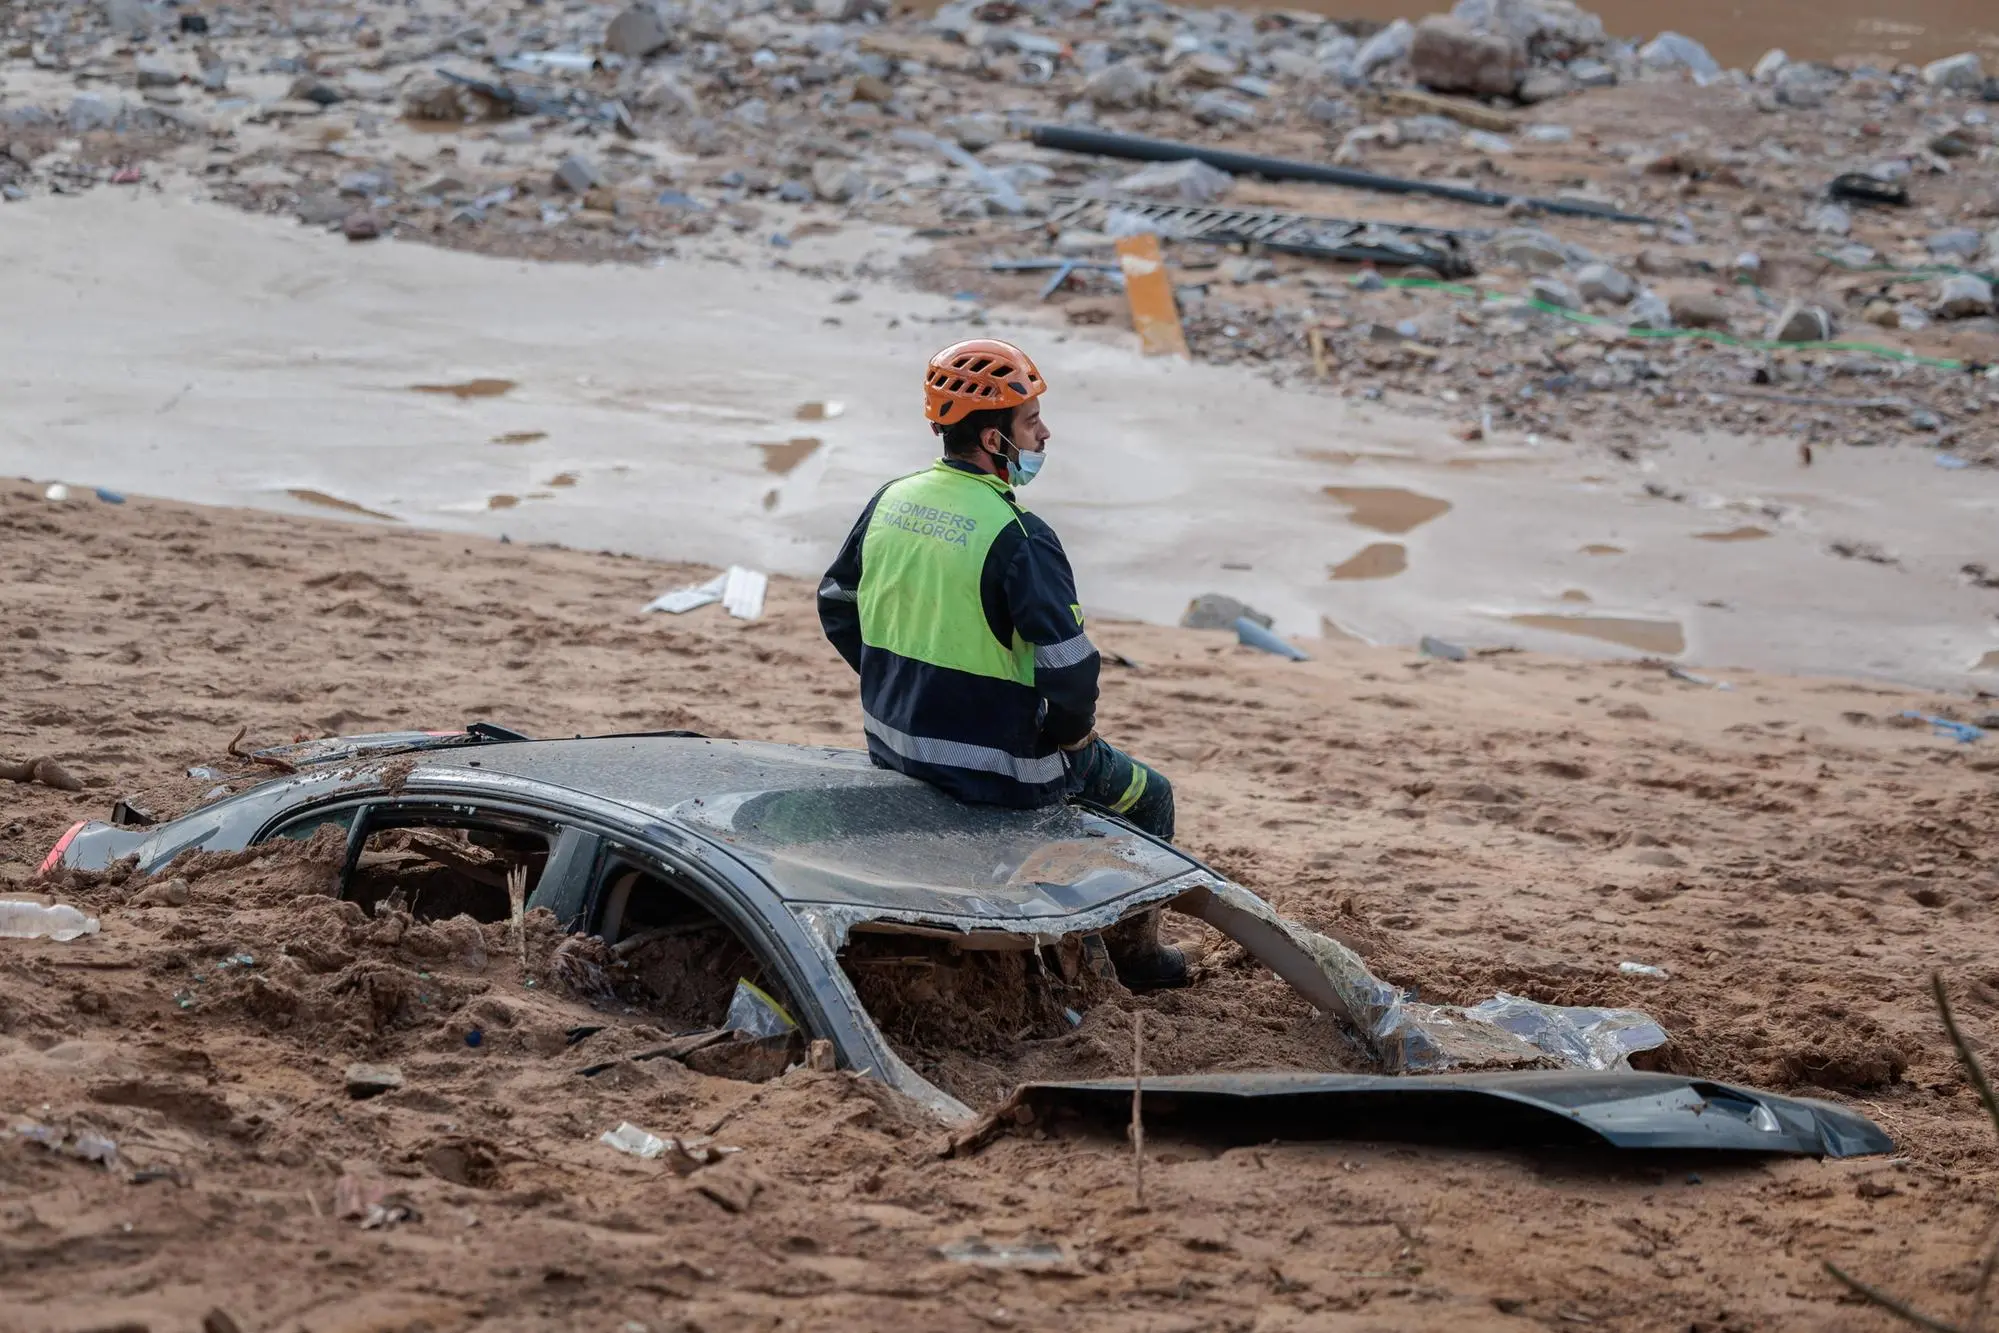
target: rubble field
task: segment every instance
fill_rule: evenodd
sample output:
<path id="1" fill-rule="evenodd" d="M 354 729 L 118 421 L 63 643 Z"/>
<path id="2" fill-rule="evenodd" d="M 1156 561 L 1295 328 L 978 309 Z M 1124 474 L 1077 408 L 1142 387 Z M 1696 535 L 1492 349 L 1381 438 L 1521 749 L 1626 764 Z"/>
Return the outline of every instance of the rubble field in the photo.
<path id="1" fill-rule="evenodd" d="M 938 1328 L 1277 1329 L 1591 1324 L 1626 1329 L 1889 1329 L 1822 1270 L 1826 1259 L 1955 1319 L 1969 1308 L 1999 1160 L 1992 1131 L 1942 1037 L 1926 986 L 1941 971 L 1976 1043 L 1999 1031 L 1999 944 L 1983 921 L 1998 890 L 1990 738 L 1960 744 L 1904 712 L 1995 726 L 1984 703 L 1868 683 L 1723 673 L 1726 691 L 1641 658 L 1589 664 L 1509 652 L 1452 661 L 1331 640 L 1300 664 L 1253 652 L 1222 633 L 1103 621 L 1105 731 L 1175 779 L 1185 846 L 1286 913 L 1357 947 L 1381 975 L 1445 1004 L 1494 994 L 1645 1009 L 1667 1028 L 1671 1068 L 1855 1105 L 1897 1138 L 1897 1157 L 1732 1164 L 1333 1143 L 1217 1148 L 1149 1133 L 1140 1207 L 1128 1143 L 1017 1127 L 976 1152 L 949 1155 L 947 1129 L 866 1076 L 725 1060 L 723 1048 L 649 1059 L 683 1023 L 709 1022 L 736 965 L 670 931 L 628 965 L 531 917 L 524 962 L 488 889 L 539 849 L 400 830 L 367 851 L 385 889 L 371 909 L 331 899 L 331 835 L 244 854 L 192 856 L 152 882 L 107 875 L 46 884 L 102 922 L 78 940 L 1 941 L 0 1329 L 14 1330 L 719 1329 L 906 1323 Z M 774 579 L 764 618 L 641 616 L 646 600 L 706 572 L 616 555 L 145 500 L 49 502 L 38 487 L 0 483 L 0 764 L 1 780 L 0 888 L 21 894 L 62 829 L 122 801 L 157 816 L 262 775 L 230 750 L 324 734 L 495 721 L 536 735 L 665 728 L 858 746 L 854 681 L 820 637 L 808 582 Z M 903 1049 L 988 1106 L 1010 1073 L 1115 1070 L 1142 1020 L 1149 1071 L 1303 1063 L 1364 1068 L 1348 1038 L 1223 943 L 1167 919 L 1197 961 L 1191 991 L 1103 998 L 1065 1039 L 995 974 L 864 985 Z M 625 1122 L 674 1145 L 644 1159 L 599 1141 Z M 909 958 L 922 947 L 881 936 L 848 955 Z"/>
<path id="2" fill-rule="evenodd" d="M 1921 446 L 1950 467 L 1999 459 L 1991 365 L 1999 356 L 1990 269 L 1999 261 L 1999 198 L 1992 119 L 1999 87 L 1973 52 L 1918 66 L 1763 57 L 1749 70 L 1724 70 L 1700 44 L 1678 34 L 1616 34 L 1568 0 L 1471 0 L 1414 24 L 1115 0 L 982 0 L 919 13 L 866 0 L 700 0 L 690 4 L 210 5 L 16 3 L 0 19 L 0 196 L 7 200 L 96 188 L 190 192 L 368 240 L 385 236 L 526 258 L 643 263 L 669 253 L 784 267 L 796 238 L 888 225 L 928 242 L 927 253 L 892 262 L 812 262 L 833 322 L 858 281 L 914 282 L 962 298 L 967 326 L 997 303 L 1047 306 L 1090 336 L 1129 337 L 1113 242 L 1120 231 L 1162 233 L 1192 355 L 1448 418 L 1472 441 L 1502 430 L 1639 459 L 1667 429 L 1723 429 L 1825 446 Z M 1496 204 L 1232 175 L 1183 160 L 1148 164 L 1036 147 L 1034 127 L 1093 129 L 1378 173 L 1420 187 L 1484 190 Z M 1355 263 L 1256 239 L 1271 212 L 1447 231 L 1465 267 Z M 1189 209 L 1244 214 L 1197 242 Z"/>

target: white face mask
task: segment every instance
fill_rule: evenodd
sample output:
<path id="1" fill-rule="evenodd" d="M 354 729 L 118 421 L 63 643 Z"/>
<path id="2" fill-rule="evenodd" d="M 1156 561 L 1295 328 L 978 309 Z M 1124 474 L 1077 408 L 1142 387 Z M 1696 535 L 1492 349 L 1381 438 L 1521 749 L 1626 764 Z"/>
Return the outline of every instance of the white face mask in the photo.
<path id="1" fill-rule="evenodd" d="M 1037 475 L 1045 460 L 1045 451 L 1024 451 L 1019 449 L 1010 438 L 1002 434 L 1001 438 L 1005 444 L 1015 450 L 1015 457 L 999 455 L 1006 466 L 1009 484 L 1015 487 L 1025 486 Z"/>

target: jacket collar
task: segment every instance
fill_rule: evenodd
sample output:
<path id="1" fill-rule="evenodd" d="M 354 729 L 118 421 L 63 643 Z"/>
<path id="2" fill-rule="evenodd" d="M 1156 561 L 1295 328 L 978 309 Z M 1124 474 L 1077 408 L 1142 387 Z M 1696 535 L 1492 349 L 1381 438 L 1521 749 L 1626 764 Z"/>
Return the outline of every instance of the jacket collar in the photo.
<path id="1" fill-rule="evenodd" d="M 933 466 L 933 470 L 946 470 L 962 474 L 987 485 L 1007 500 L 1013 500 L 1013 490 L 1006 482 L 967 463 L 949 458 L 938 458 Z"/>

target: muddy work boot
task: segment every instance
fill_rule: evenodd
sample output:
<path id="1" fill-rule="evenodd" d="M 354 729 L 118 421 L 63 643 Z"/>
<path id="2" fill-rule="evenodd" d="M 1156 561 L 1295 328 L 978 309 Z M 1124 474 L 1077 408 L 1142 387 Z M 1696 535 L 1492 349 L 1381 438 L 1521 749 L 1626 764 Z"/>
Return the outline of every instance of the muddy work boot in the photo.
<path id="1" fill-rule="evenodd" d="M 1191 981 L 1184 953 L 1176 947 L 1163 943 L 1160 938 L 1160 919 L 1163 909 L 1156 909 L 1119 923 L 1103 933 L 1103 939 L 1120 983 L 1133 992 L 1184 987 Z"/>

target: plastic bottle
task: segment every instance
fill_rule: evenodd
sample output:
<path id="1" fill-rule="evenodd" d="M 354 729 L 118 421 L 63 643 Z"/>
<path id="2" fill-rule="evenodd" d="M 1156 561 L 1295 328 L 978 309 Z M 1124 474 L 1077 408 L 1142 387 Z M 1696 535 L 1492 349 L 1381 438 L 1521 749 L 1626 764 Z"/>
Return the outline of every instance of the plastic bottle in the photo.
<path id="1" fill-rule="evenodd" d="M 30 939 L 49 938 L 58 941 L 70 941 L 82 935 L 98 933 L 100 922 L 67 904 L 47 905 L 30 901 L 0 900 L 0 938 Z"/>

